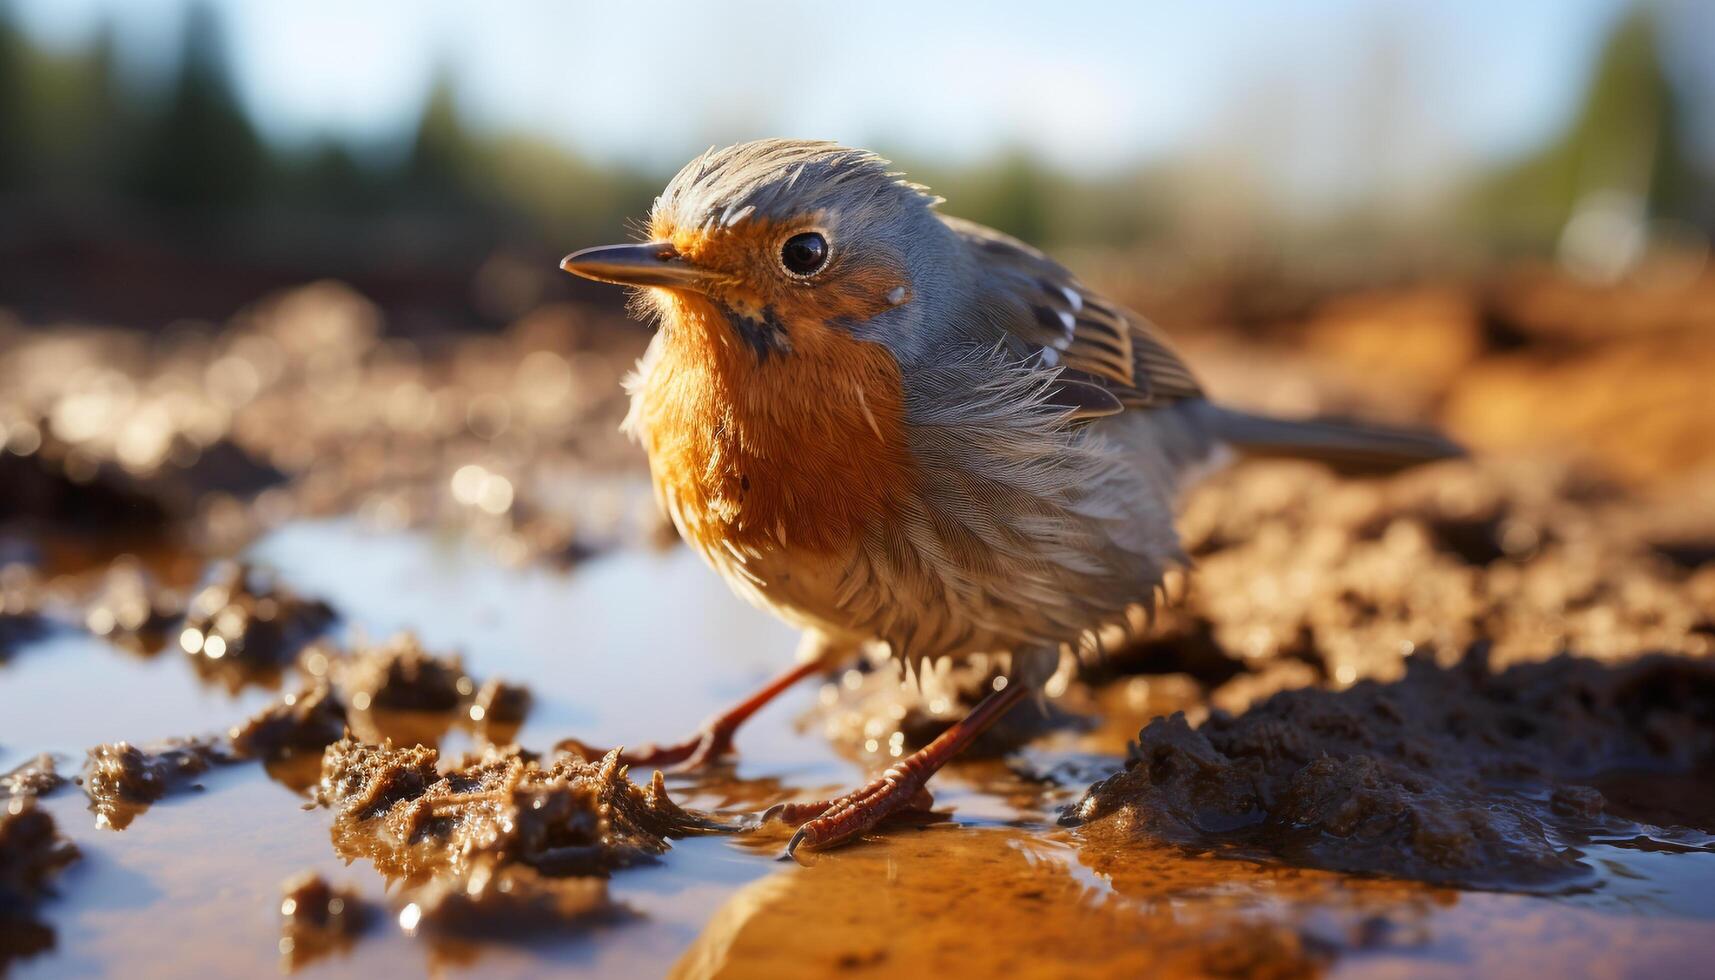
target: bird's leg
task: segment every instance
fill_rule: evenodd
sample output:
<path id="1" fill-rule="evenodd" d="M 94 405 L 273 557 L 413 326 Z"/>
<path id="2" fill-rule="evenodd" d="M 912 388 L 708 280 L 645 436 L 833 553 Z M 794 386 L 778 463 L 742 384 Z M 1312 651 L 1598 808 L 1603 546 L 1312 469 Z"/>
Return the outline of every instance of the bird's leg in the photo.
<path id="1" fill-rule="evenodd" d="M 705 766 L 732 752 L 734 733 L 750 717 L 796 683 L 836 663 L 850 652 L 850 648 L 834 644 L 817 631 L 806 632 L 799 651 L 799 663 L 772 679 L 748 697 L 711 717 L 687 740 L 662 745 L 647 744 L 635 749 L 622 749 L 620 759 L 624 765 L 690 770 Z M 574 750 L 588 759 L 599 759 L 607 753 L 574 739 L 564 739 L 558 747 Z"/>
<path id="2" fill-rule="evenodd" d="M 890 816 L 900 813 L 927 810 L 933 803 L 925 785 L 929 778 L 1026 696 L 1027 685 L 1013 684 L 987 695 L 966 717 L 945 731 L 925 747 L 899 761 L 872 782 L 844 796 L 829 801 L 778 805 L 764 814 L 764 820 L 776 818 L 800 825 L 786 847 L 789 856 L 801 846 L 814 850 L 827 849 L 848 842 Z"/>

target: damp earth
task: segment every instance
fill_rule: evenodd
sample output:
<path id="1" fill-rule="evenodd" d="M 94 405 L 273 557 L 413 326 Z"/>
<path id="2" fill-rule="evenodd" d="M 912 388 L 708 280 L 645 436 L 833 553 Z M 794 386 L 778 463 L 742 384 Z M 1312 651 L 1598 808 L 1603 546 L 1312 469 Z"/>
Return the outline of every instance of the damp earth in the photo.
<path id="1" fill-rule="evenodd" d="M 1217 476 L 1186 499 L 1180 526 L 1194 567 L 1172 578 L 1160 611 L 1066 658 L 1046 688 L 935 780 L 936 815 L 794 863 L 780 859 L 789 831 L 756 816 L 855 784 L 943 730 L 1005 671 L 1001 660 L 945 665 L 903 688 L 887 663 L 861 662 L 790 692 L 739 732 L 737 757 L 704 773 L 659 775 L 555 748 L 673 740 L 780 669 L 797 642 L 788 628 L 737 600 L 655 518 L 641 461 L 614 431 L 624 406 L 617 382 L 640 342 L 614 311 L 544 306 L 499 335 L 419 341 L 390 334 L 383 311 L 344 286 L 323 283 L 266 298 L 229 323 L 150 340 L 120 329 L 0 326 L 0 973 L 397 975 L 402 972 L 718 976 L 1018 971 L 1056 975 L 1502 975 L 1524 970 L 1626 975 L 1703 972 L 1715 943 L 1715 428 L 1692 391 L 1712 363 L 1707 331 L 1679 316 L 1632 323 L 1625 358 L 1580 326 L 1582 311 L 1638 305 L 1526 269 L 1496 282 L 1329 297 L 1268 326 L 1227 323 L 1187 330 L 1185 346 L 1216 392 L 1247 392 L 1257 404 L 1436 419 L 1480 450 L 1476 458 L 1377 480 L 1342 480 L 1309 466 L 1256 462 Z M 1572 417 L 1532 407 L 1576 379 L 1614 394 Z M 1312 405 L 1280 377 L 1300 370 L 1324 392 Z M 1700 281 L 1683 308 L 1709 309 L 1715 284 Z M 1376 322 L 1399 327 L 1397 345 L 1369 345 Z M 1195 325 L 1168 296 L 1136 301 Z"/>

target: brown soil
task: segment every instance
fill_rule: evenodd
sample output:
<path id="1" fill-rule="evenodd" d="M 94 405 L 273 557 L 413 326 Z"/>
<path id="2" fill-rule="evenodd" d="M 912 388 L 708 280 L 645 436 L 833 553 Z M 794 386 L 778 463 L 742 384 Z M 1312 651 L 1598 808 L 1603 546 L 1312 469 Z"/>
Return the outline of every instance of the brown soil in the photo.
<path id="1" fill-rule="evenodd" d="M 40 636 L 46 631 L 48 625 L 42 614 L 42 589 L 39 577 L 29 565 L 15 563 L 0 566 L 0 662 L 8 657 L 14 649 Z"/>
<path id="2" fill-rule="evenodd" d="M 300 597 L 270 581 L 262 574 L 239 563 L 225 563 L 217 567 L 208 584 L 191 599 L 178 639 L 179 646 L 193 658 L 204 675 L 222 678 L 235 690 L 250 682 L 276 683 L 280 674 L 309 643 L 326 631 L 336 618 L 333 610 L 322 601 Z"/>
<path id="3" fill-rule="evenodd" d="M 357 514 L 387 526 L 455 524 L 472 530 L 509 561 L 571 562 L 660 526 L 644 508 L 606 489 L 557 500 L 551 484 L 568 473 L 631 471 L 636 459 L 617 429 L 626 402 L 618 383 L 648 337 L 611 313 L 548 305 L 522 318 L 503 335 L 408 339 L 383 336 L 380 310 L 342 284 L 321 282 L 267 296 L 217 332 L 179 326 L 162 336 L 63 325 L 46 334 L 0 326 L 6 353 L 0 371 L 0 523 L 82 533 L 108 544 L 165 538 L 190 542 L 207 554 L 233 554 L 260 531 L 294 515 Z"/>
<path id="4" fill-rule="evenodd" d="M 440 873 L 466 874 L 475 860 L 489 855 L 505 863 L 523 863 L 550 875 L 597 875 L 648 860 L 668 851 L 668 838 L 719 828 L 711 820 L 682 810 L 669 799 L 659 775 L 647 790 L 633 784 L 613 753 L 596 765 L 565 755 L 548 763 L 516 748 L 494 749 L 454 762 L 442 774 L 435 749 L 363 744 L 347 738 L 328 747 L 316 800 L 336 810 L 335 847 L 348 858 L 369 857 L 385 875 L 415 881 Z"/>
<path id="5" fill-rule="evenodd" d="M 194 785 L 192 780 L 216 763 L 230 760 L 225 747 L 216 739 L 183 739 L 169 742 L 148 752 L 126 742 L 99 745 L 89 751 L 83 774 L 83 786 L 100 825 L 115 830 L 123 830 L 140 814 L 169 792 Z"/>
<path id="6" fill-rule="evenodd" d="M 1634 286 L 1586 287 L 1540 272 L 1317 302 L 1311 292 L 1271 313 L 1238 316 L 1251 290 L 1226 291 L 1228 334 L 1185 337 L 1210 390 L 1268 407 L 1438 420 L 1485 455 L 1391 480 L 1340 482 L 1310 467 L 1257 463 L 1221 475 L 1188 499 L 1181 526 L 1197 565 L 1150 633 L 1056 679 L 1050 712 L 1022 709 L 936 784 L 960 824 L 890 834 L 740 888 L 680 966 L 686 972 L 1065 969 L 1072 950 L 1091 971 L 1305 974 L 1373 951 L 1412 950 L 1437 929 L 1466 941 L 1447 962 L 1516 968 L 1553 951 L 1555 963 L 1648 969 L 1652 937 L 1673 939 L 1671 962 L 1702 962 L 1696 924 L 1587 914 L 1561 893 L 1591 880 L 1579 847 L 1708 848 L 1709 655 L 1715 652 L 1715 423 L 1708 400 L 1710 275 L 1675 297 Z M 459 724 L 483 743 L 509 743 L 529 708 L 528 694 L 403 639 L 344 652 L 316 638 L 332 612 L 233 565 L 188 604 L 184 588 L 267 529 L 304 516 L 350 514 L 376 527 L 454 527 L 510 562 L 569 563 L 611 546 L 656 540 L 662 524 L 641 489 L 641 456 L 614 431 L 625 402 L 617 383 L 647 335 L 604 314 L 548 306 L 496 337 L 388 337 L 375 308 L 346 288 L 323 282 L 269 298 L 218 332 L 175 328 L 158 336 L 68 327 L 0 334 L 0 654 L 67 621 L 142 653 L 197 633 L 196 665 L 234 691 L 300 670 L 313 681 L 231 732 L 231 755 L 265 760 L 271 777 L 317 793 L 332 810 L 337 855 L 366 858 L 397 885 L 392 912 L 413 928 L 479 939 L 518 924 L 639 920 L 602 878 L 708 826 L 615 768 L 497 748 L 449 762 L 427 747 Z M 993 683 L 991 666 L 956 668 L 939 690 L 901 696 L 888 671 L 854 672 L 824 688 L 821 724 L 847 754 L 874 766 L 933 737 Z M 121 744 L 96 749 L 87 782 L 123 820 L 227 753 L 226 742 L 204 739 L 149 754 Z M 686 785 L 700 804 L 754 808 L 827 790 L 814 738 L 786 776 L 744 780 L 727 770 Z M 204 802 L 155 815 L 163 828 L 236 816 L 283 829 L 294 813 L 213 811 L 250 775 L 239 773 Z M 1043 827 L 1092 780 L 1120 765 L 1118 746 L 1142 727 L 1140 757 L 1078 804 L 1075 831 Z M 303 928 L 346 934 L 332 902 L 356 896 L 306 880 Z M 1557 897 L 1463 893 L 1313 870 L 1318 867 L 1550 893 Z M 392 957 L 402 939 L 390 929 L 351 955 Z M 765 829 L 736 845 L 772 858 L 784 842 Z M 27 767 L 4 778 L 26 796 L 52 779 Z M 159 929 L 154 913 L 129 917 L 133 937 Z M 232 868 L 253 875 L 255 855 L 230 853 Z M 1500 674 L 1459 656 L 1477 646 Z M 677 876 L 678 897 L 712 890 Z M 1530 455 L 1577 453 L 1577 468 Z M 833 928 L 805 930 L 806 908 Z"/>
<path id="7" fill-rule="evenodd" d="M 140 654 L 153 655 L 176 637 L 171 629 L 185 617 L 185 597 L 179 589 L 163 586 L 135 559 L 123 556 L 109 565 L 92 595 L 83 605 L 83 625 L 90 633 Z"/>
<path id="8" fill-rule="evenodd" d="M 723 829 L 714 821 L 681 809 L 668 798 L 660 773 L 646 790 L 630 782 L 615 753 L 595 765 L 565 755 L 548 763 L 516 748 L 494 749 L 450 763 L 443 774 L 435 749 L 365 744 L 347 738 L 328 747 L 316 800 L 335 810 L 334 847 L 346 859 L 368 858 L 386 877 L 405 881 L 401 924 L 454 933 L 496 928 L 512 931 L 620 913 L 607 902 L 603 878 L 614 870 L 650 861 L 669 850 L 668 838 Z"/>
<path id="9" fill-rule="evenodd" d="M 258 758 L 274 763 L 294 756 L 312 753 L 319 759 L 326 746 L 340 739 L 346 729 L 346 713 L 325 682 L 315 682 L 294 694 L 288 694 L 228 733 L 233 752 L 241 758 Z"/>
<path id="10" fill-rule="evenodd" d="M 429 654 L 413 634 L 400 634 L 383 644 L 355 648 L 350 655 L 331 659 L 333 677 L 344 699 L 356 710 L 382 709 L 407 711 L 452 712 L 476 691 L 475 684 L 457 656 Z"/>
<path id="11" fill-rule="evenodd" d="M 435 745 L 455 724 L 468 729 L 492 745 L 510 742 L 530 710 L 531 694 L 525 687 L 492 678 L 479 682 L 466 671 L 458 655 L 428 653 L 414 634 L 402 633 L 381 644 L 360 644 L 347 651 L 327 642 L 315 644 L 299 659 L 302 670 L 316 681 L 331 680 L 341 702 L 348 707 L 348 721 L 361 737 L 372 742 L 386 738 Z"/>
<path id="12" fill-rule="evenodd" d="M 0 775 L 0 797 L 8 798 L 41 796 L 52 792 L 64 784 L 65 780 L 57 771 L 57 765 L 53 757 L 47 754 L 42 754 Z"/>
<path id="13" fill-rule="evenodd" d="M 472 709 L 468 712 L 472 720 L 495 726 L 516 726 L 523 722 L 531 704 L 531 694 L 527 688 L 491 678 L 480 686 L 472 700 Z"/>
<path id="14" fill-rule="evenodd" d="M 893 662 L 867 662 L 846 671 L 824 684 L 813 718 L 826 736 L 848 754 L 871 763 L 898 757 L 922 747 L 970 712 L 1006 672 L 1002 662 L 981 657 L 958 663 L 941 663 L 921 677 L 906 681 Z M 1049 733 L 1090 727 L 1093 720 L 1055 702 L 1035 701 L 1009 713 L 971 744 L 962 757 L 995 759 Z"/>
<path id="15" fill-rule="evenodd" d="M 317 873 L 303 873 L 284 883 L 280 907 L 281 927 L 280 949 L 283 967 L 288 971 L 295 971 L 317 960 L 349 947 L 374 919 L 373 911 L 354 889 L 330 884 Z"/>
<path id="16" fill-rule="evenodd" d="M 53 930 L 36 920 L 34 914 L 37 903 L 49 893 L 51 880 L 79 856 L 78 848 L 58 833 L 53 819 L 29 798 L 15 797 L 0 806 L 0 972 L 4 971 L 10 960 L 35 954 L 54 946 Z"/>
<path id="17" fill-rule="evenodd" d="M 1613 667 L 1566 656 L 1493 674 L 1479 652 L 1452 669 L 1414 658 L 1404 679 L 1394 683 L 1364 682 L 1342 691 L 1303 689 L 1277 694 L 1236 717 L 1218 712 L 1194 730 L 1179 713 L 1144 727 L 1124 772 L 1092 787 L 1066 817 L 1087 839 L 1143 838 L 1339 871 L 1382 874 L 1471 887 L 1532 890 L 1577 887 L 1592 878 L 1575 847 L 1594 837 L 1650 837 L 1668 846 L 1715 849 L 1715 810 L 1700 829 L 1642 827 L 1608 813 L 1604 796 L 1588 782 L 1611 769 L 1689 770 L 1715 753 L 1715 663 L 1658 655 Z"/>
<path id="18" fill-rule="evenodd" d="M 1147 649 L 1170 652 L 1175 663 L 1150 662 L 1223 681 L 1222 667 L 1234 674 L 1277 660 L 1300 660 L 1339 685 L 1364 677 L 1398 678 L 1404 656 L 1415 648 L 1456 652 L 1479 640 L 1489 642 L 1499 665 L 1537 659 L 1568 648 L 1602 658 L 1658 649 L 1700 655 L 1715 651 L 1715 565 L 1675 561 L 1662 549 L 1715 542 L 1715 514 L 1689 495 L 1674 502 L 1626 492 L 1553 463 L 1495 460 L 1430 466 L 1386 481 L 1342 482 L 1315 468 L 1286 465 L 1251 465 L 1223 474 L 1189 498 L 1181 525 L 1195 564 L 1189 587 Z"/>
<path id="19" fill-rule="evenodd" d="M 528 865 L 508 864 L 490 856 L 478 860 L 461 876 L 435 878 L 407 893 L 410 900 L 402 916 L 410 931 L 425 930 L 444 935 L 460 936 L 472 939 L 511 938 L 534 932 L 563 930 L 567 925 L 622 920 L 627 911 L 609 898 L 606 878 L 549 876 Z"/>

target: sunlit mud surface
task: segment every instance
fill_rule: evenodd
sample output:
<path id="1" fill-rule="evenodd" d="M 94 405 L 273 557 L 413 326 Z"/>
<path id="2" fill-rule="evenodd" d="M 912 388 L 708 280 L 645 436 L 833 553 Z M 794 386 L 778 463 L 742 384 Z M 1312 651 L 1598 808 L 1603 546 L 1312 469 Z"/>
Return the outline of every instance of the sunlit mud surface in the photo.
<path id="1" fill-rule="evenodd" d="M 127 973 L 260 973 L 280 968 L 357 977 L 420 967 L 525 976 L 547 969 L 596 974 L 781 975 L 820 969 L 881 973 L 903 969 L 1305 974 L 1323 971 L 1497 973 L 1555 963 L 1631 975 L 1695 969 L 1709 948 L 1715 855 L 1606 843 L 1585 846 L 1586 887 L 1546 897 L 1452 890 L 1229 858 L 1157 842 L 1088 839 L 1055 823 L 1092 780 L 1122 767 L 1124 731 L 1185 697 L 1169 677 L 1106 685 L 1107 721 L 1052 731 L 1011 756 L 957 764 L 937 782 L 947 822 L 893 832 L 799 865 L 778 861 L 785 831 L 679 838 L 658 862 L 617 872 L 606 882 L 605 913 L 524 932 L 431 931 L 413 920 L 402 886 L 361 858 L 348 866 L 329 839 L 335 816 L 305 808 L 307 781 L 287 768 L 218 764 L 192 777 L 196 790 L 168 792 L 122 831 L 107 829 L 78 788 L 67 785 L 39 801 L 83 854 L 61 872 L 33 914 L 52 932 L 51 949 L 11 964 L 20 977 L 123 967 Z M 457 651 L 468 670 L 528 685 L 536 700 L 515 736 L 522 745 L 546 747 L 568 732 L 617 743 L 672 735 L 741 693 L 789 657 L 795 638 L 782 626 L 731 599 L 687 551 L 619 553 L 568 571 L 506 568 L 471 544 L 333 521 L 293 525 L 262 540 L 250 552 L 295 589 L 339 608 L 350 629 L 381 637 L 411 626 L 427 649 Z M 277 695 L 260 687 L 232 691 L 179 653 L 143 658 L 69 629 L 24 646 L 8 665 L 0 699 L 7 734 L 0 769 L 49 751 L 74 768 L 87 747 L 121 737 L 140 744 L 239 724 Z M 813 686 L 790 694 L 742 732 L 737 766 L 711 776 L 667 782 L 677 803 L 735 817 L 854 782 L 866 765 L 820 734 L 824 694 Z M 305 953 L 280 920 L 283 882 L 314 872 L 370 910 L 368 922 Z M 1692 778 L 1675 798 L 1654 775 L 1619 775 L 1604 790 L 1612 800 L 1632 795 L 1704 820 L 1711 815 L 1706 785 Z M 459 724 L 439 737 L 444 751 L 461 752 L 482 741 L 475 729 Z"/>
<path id="2" fill-rule="evenodd" d="M 947 727 L 1005 670 L 993 661 L 935 670 L 904 694 L 887 666 L 862 662 L 790 691 L 739 731 L 737 759 L 706 773 L 665 777 L 557 754 L 564 739 L 605 746 L 677 740 L 788 664 L 798 638 L 736 598 L 655 518 L 637 452 L 615 434 L 639 334 L 610 314 L 544 306 L 497 336 L 389 337 L 378 309 L 340 285 L 320 284 L 272 297 L 221 328 L 184 327 L 153 338 L 96 328 L 0 329 L 0 972 L 24 977 L 90 974 L 384 976 L 430 972 L 503 976 L 1100 975 L 1699 975 L 1715 950 L 1715 403 L 1706 398 L 1715 278 L 1672 303 L 1522 273 L 1495 290 L 1402 290 L 1327 302 L 1285 325 L 1230 324 L 1185 344 L 1213 390 L 1281 410 L 1345 410 L 1439 421 L 1486 454 L 1383 481 L 1346 481 L 1288 462 L 1248 466 L 1215 478 L 1186 501 L 1180 527 L 1196 571 L 1169 582 L 1170 603 L 1136 640 L 1106 636 L 932 782 L 938 815 L 794 863 L 780 858 L 791 829 L 755 820 L 769 806 L 845 791 Z"/>

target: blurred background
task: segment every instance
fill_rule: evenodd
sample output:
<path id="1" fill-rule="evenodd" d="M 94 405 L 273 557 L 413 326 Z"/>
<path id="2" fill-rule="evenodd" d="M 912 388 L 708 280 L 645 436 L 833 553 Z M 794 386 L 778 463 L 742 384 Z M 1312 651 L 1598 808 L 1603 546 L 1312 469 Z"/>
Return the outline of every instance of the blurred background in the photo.
<path id="1" fill-rule="evenodd" d="M 221 318 L 269 287 L 335 275 L 383 303 L 401 331 L 497 325 L 550 295 L 577 295 L 550 261 L 576 246 L 621 238 L 674 170 L 709 145 L 774 134 L 827 138 L 878 149 L 949 198 L 948 209 L 1060 251 L 1123 250 L 1154 285 L 1238 274 L 1340 284 L 1469 271 L 1521 256 L 1553 260 L 1582 278 L 1613 282 L 1667 250 L 1694 276 L 1715 220 L 1715 7 L 1693 1 L 1539 0 L 1421 5 L 1355 0 L 1198 5 L 1105 3 L 902 5 L 515 3 L 498 12 L 456 3 L 318 0 L 2 0 L 0 21 L 0 300 L 30 318 L 75 316 L 154 327 L 178 317 Z"/>
<path id="2" fill-rule="evenodd" d="M 219 552 L 290 514 L 371 510 L 397 522 L 453 511 L 501 519 L 516 553 L 576 553 L 565 471 L 637 474 L 642 458 L 613 432 L 625 408 L 617 382 L 648 336 L 623 316 L 623 294 L 558 272 L 563 253 L 628 237 L 668 177 L 705 148 L 771 134 L 826 138 L 877 149 L 949 199 L 945 208 L 1048 247 L 1085 279 L 1164 325 L 1217 396 L 1283 412 L 1346 411 L 1438 424 L 1482 451 L 1570 456 L 1637 486 L 1670 480 L 1715 507 L 1715 268 L 1715 5 L 1687 0 L 1530 0 L 1412 5 L 1381 0 L 1304 0 L 1227 4 L 1023 3 L 861 5 L 511 2 L 502 9 L 424 0 L 0 0 L 0 437 L 0 466 L 51 477 L 29 502 L 0 488 L 0 515 L 58 508 L 66 487 L 111 481 L 202 517 Z"/>

